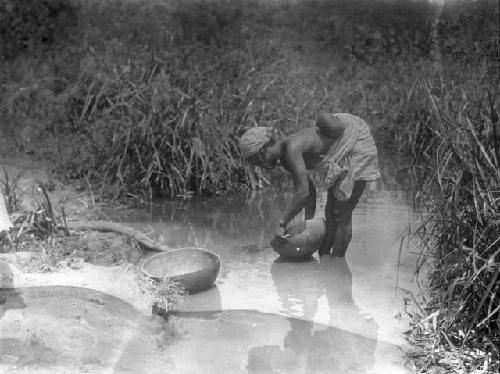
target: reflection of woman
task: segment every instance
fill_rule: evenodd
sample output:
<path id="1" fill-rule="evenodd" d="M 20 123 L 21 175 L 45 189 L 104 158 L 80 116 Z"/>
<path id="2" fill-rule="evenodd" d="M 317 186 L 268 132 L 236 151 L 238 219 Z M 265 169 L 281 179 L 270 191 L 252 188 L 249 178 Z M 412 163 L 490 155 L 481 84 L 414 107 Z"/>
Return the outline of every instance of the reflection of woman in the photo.
<path id="1" fill-rule="evenodd" d="M 376 341 L 377 325 L 372 321 L 368 321 L 360 314 L 352 296 L 352 275 L 344 258 L 323 257 L 320 262 L 313 260 L 305 263 L 275 262 L 271 268 L 272 277 L 285 313 L 299 317 L 301 319 L 289 318 L 290 330 L 284 338 L 283 347 L 271 346 L 256 347 L 249 351 L 248 370 L 252 373 L 268 373 L 281 372 L 302 374 L 327 373 L 345 373 L 364 372 L 373 366 Z M 318 300 L 321 296 L 327 298 L 330 324 L 339 327 L 329 327 L 316 324 L 312 321 L 318 310 Z M 351 330 L 363 331 L 363 335 L 350 332 Z"/>
<path id="2" fill-rule="evenodd" d="M 313 258 L 306 262 L 287 262 L 279 259 L 272 264 L 271 269 L 271 275 L 275 286 L 279 296 L 283 312 L 302 319 L 313 320 L 316 313 L 318 300 L 323 293 L 323 286 L 317 273 L 318 261 Z"/>
<path id="3" fill-rule="evenodd" d="M 352 274 L 346 261 L 345 258 L 331 258 L 325 257 L 318 265 L 317 273 L 322 279 L 324 285 L 324 294 L 328 302 L 330 324 L 343 325 L 342 321 L 349 317 L 359 316 L 359 311 L 353 300 L 352 291 Z"/>

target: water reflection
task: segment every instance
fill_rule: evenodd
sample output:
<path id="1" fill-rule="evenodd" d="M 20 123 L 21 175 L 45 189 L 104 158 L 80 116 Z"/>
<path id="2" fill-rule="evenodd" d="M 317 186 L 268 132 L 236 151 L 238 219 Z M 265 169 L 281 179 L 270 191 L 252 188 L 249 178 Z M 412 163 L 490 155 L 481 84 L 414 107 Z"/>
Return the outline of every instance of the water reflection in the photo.
<path id="1" fill-rule="evenodd" d="M 282 307 L 285 313 L 289 313 L 305 319 L 314 319 L 318 310 L 318 302 L 322 296 L 327 299 L 327 307 L 330 317 L 329 322 L 334 324 L 339 316 L 352 314 L 356 308 L 352 295 L 352 275 L 345 258 L 338 258 L 325 256 L 320 260 L 312 259 L 306 262 L 292 262 L 279 258 L 271 265 L 271 274 L 274 285 L 279 295 Z M 296 314 L 299 308 L 303 309 L 302 314 Z"/>
<path id="2" fill-rule="evenodd" d="M 372 319 L 363 316 L 354 302 L 352 295 L 352 275 L 345 259 L 325 257 L 321 261 L 313 260 L 306 262 L 289 262 L 279 259 L 272 264 L 271 269 L 272 279 L 278 293 L 283 312 L 300 318 L 290 318 L 290 329 L 284 337 L 282 347 L 275 345 L 266 345 L 252 348 L 248 355 L 248 369 L 250 373 L 267 373 L 284 372 L 289 373 L 364 372 L 373 366 L 375 361 L 374 355 L 377 345 L 376 339 L 378 326 Z M 328 326 L 342 326 L 345 328 L 321 327 L 313 322 L 322 313 L 327 313 Z M 361 334 L 355 334 L 344 329 L 352 330 L 352 326 Z M 319 310 L 321 300 L 326 301 L 323 310 Z"/>
<path id="3" fill-rule="evenodd" d="M 206 291 L 187 296 L 178 304 L 173 307 L 175 315 L 189 317 L 198 317 L 202 318 L 213 319 L 214 313 L 204 313 L 207 312 L 219 312 L 222 308 L 220 290 L 215 286 Z"/>
<path id="4" fill-rule="evenodd" d="M 350 333 L 341 329 L 330 327 L 323 327 L 308 321 L 293 319 L 289 319 L 291 329 L 284 338 L 282 346 L 276 345 L 265 345 L 253 348 L 249 351 L 247 369 L 249 373 L 258 374 L 276 373 L 299 374 L 332 373 L 366 373 L 374 366 L 375 360 L 374 353 L 378 342 L 374 340 Z"/>
<path id="5" fill-rule="evenodd" d="M 14 287 L 14 276 L 10 265 L 6 261 L 0 260 L 0 321 L 3 317 L 8 309 L 21 309 L 26 307 L 26 306 L 22 297 Z"/>

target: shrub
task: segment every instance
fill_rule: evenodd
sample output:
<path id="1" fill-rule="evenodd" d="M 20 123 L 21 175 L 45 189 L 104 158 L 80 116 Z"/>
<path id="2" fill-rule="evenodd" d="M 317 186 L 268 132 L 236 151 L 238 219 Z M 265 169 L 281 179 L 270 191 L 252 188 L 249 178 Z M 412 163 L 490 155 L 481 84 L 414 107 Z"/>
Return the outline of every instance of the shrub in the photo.
<path id="1" fill-rule="evenodd" d="M 78 17 L 77 7 L 68 0 L 39 0 L 35 1 L 25 0 L 0 0 L 0 56 L 11 59 L 23 52 L 33 52 L 39 48 L 52 46 L 54 43 L 64 41 L 77 30 L 76 28 Z"/>

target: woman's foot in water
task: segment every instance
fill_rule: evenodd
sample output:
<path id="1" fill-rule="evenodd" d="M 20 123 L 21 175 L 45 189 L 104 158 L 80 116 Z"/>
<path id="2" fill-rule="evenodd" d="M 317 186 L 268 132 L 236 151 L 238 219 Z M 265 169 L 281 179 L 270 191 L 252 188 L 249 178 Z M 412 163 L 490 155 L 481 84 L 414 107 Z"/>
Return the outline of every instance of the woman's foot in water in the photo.
<path id="1" fill-rule="evenodd" d="M 320 247 L 318 251 L 318 253 L 320 257 L 324 256 L 332 254 L 331 253 L 331 248 L 325 249 Z"/>
<path id="2" fill-rule="evenodd" d="M 335 251 L 335 250 L 331 252 L 330 256 L 333 257 L 340 258 L 344 258 L 345 256 L 346 251 Z"/>
<path id="3" fill-rule="evenodd" d="M 340 245 L 336 246 L 333 247 L 331 254 L 332 257 L 343 258 L 344 258 L 348 248 L 349 244 L 349 242 L 341 242 Z"/>

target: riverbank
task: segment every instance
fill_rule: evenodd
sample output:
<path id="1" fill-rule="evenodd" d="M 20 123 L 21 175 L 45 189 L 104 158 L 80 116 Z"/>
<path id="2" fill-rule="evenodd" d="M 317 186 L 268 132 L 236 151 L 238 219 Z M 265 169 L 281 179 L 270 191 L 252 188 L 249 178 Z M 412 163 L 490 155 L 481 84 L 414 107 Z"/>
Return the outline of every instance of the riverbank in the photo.
<path id="1" fill-rule="evenodd" d="M 124 267 L 124 278 L 129 280 L 120 286 L 124 289 L 135 289 L 134 295 L 139 295 L 136 279 L 134 281 L 135 287 L 131 287 L 132 281 L 125 273 L 133 274 L 133 268 L 143 251 L 128 238 L 114 233 L 86 232 L 62 232 L 57 227 L 63 227 L 65 221 L 107 219 L 102 206 L 93 201 L 91 195 L 76 184 L 64 184 L 54 173 L 50 162 L 33 158 L 25 155 L 0 155 L 0 162 L 5 172 L 2 183 L 8 175 L 10 195 L 5 197 L 11 202 L 9 209 L 13 210 L 10 219 L 14 226 L 8 235 L 4 233 L 1 239 L 3 261 L 12 264 L 15 268 L 11 273 L 13 277 L 6 277 L 4 287 L 20 287 L 54 285 L 87 286 L 119 297 L 119 291 L 110 291 L 119 285 L 112 285 L 121 278 L 115 276 L 114 282 L 108 270 L 115 266 Z M 122 292 L 121 297 L 130 302 L 135 299 Z M 140 310 L 148 309 L 142 300 Z M 102 269 L 101 276 L 96 269 Z M 137 297 L 138 302 L 145 297 Z M 119 205 L 115 204 L 116 208 L 120 209 Z M 51 215 L 46 211 L 51 209 Z"/>
<path id="2" fill-rule="evenodd" d="M 112 206 L 102 211 L 117 215 L 122 223 L 142 229 L 171 247 L 188 246 L 203 246 L 219 254 L 224 261 L 217 287 L 191 298 L 181 306 L 181 316 L 173 317 L 174 327 L 164 330 L 166 335 L 179 326 L 191 332 L 184 338 L 163 344 L 166 356 L 170 356 L 175 366 L 197 374 L 204 368 L 231 368 L 240 373 L 240 361 L 248 362 L 248 372 L 269 366 L 288 371 L 287 357 L 294 362 L 298 373 L 321 372 L 323 367 L 332 367 L 353 372 L 406 373 L 405 360 L 400 347 L 405 345 L 402 333 L 410 324 L 402 302 L 409 297 L 414 256 L 406 251 L 398 258 L 399 244 L 398 237 L 405 228 L 409 214 L 404 191 L 394 181 L 394 166 L 392 156 L 389 161 L 384 158 L 383 165 L 389 170 L 384 177 L 384 182 L 367 191 L 354 217 L 355 235 L 351 250 L 346 259 L 329 258 L 301 264 L 280 263 L 268 243 L 272 233 L 265 222 L 273 222 L 284 197 L 279 191 L 258 192 L 250 202 L 243 196 L 227 196 L 223 199 L 193 199 L 170 201 L 163 208 L 160 201 L 148 209 L 114 211 Z M 62 284 L 93 289 L 112 295 L 126 301 L 147 315 L 148 297 L 140 292 L 133 266 L 119 265 L 104 267 L 87 263 L 62 261 L 62 266 L 36 273 L 16 271 L 13 283 L 17 286 L 53 286 Z M 81 295 L 83 300 L 73 302 L 88 303 L 90 311 L 99 306 L 98 300 L 114 305 L 109 298 Z M 76 297 L 50 288 L 46 297 L 67 299 Z M 231 353 L 215 361 L 202 359 L 214 355 L 220 348 Z M 321 344 L 326 351 L 320 358 L 315 352 Z M 17 361 L 20 369 L 26 360 L 24 356 Z M 102 251 L 114 250 L 103 243 Z M 290 274 L 300 274 L 298 283 Z M 22 258 L 11 263 L 21 266 Z M 8 351 L 9 360 L 17 355 Z M 241 209 L 242 204 L 249 204 L 246 210 Z M 9 318 L 16 318 L 9 309 Z M 36 309 L 34 305 L 28 312 L 33 313 Z M 201 350 L 207 354 L 197 355 Z M 309 363 L 313 356 L 315 364 Z M 320 205 L 325 203 L 321 196 Z"/>
<path id="3" fill-rule="evenodd" d="M 72 249 L 53 257 L 49 262 L 38 257 L 45 254 L 42 248 L 35 248 L 34 259 L 28 261 L 21 255 L 6 254 L 6 260 L 20 270 L 15 270 L 12 284 L 17 287 L 59 285 L 63 284 L 94 289 L 126 301 L 144 313 L 149 315 L 152 299 L 141 286 L 140 278 L 132 265 L 126 265 L 134 262 L 135 256 L 129 256 L 133 249 L 128 241 L 115 235 L 102 236 L 92 232 L 85 242 L 79 234 L 80 249 L 75 244 L 75 240 L 66 248 L 63 243 L 59 248 Z M 362 274 L 371 274 L 369 282 L 364 281 L 360 284 L 371 284 L 378 283 L 381 288 L 380 279 L 373 279 L 375 265 L 381 259 L 373 260 L 368 268 L 360 267 L 355 263 L 368 255 L 361 253 L 350 259 L 350 272 L 358 284 L 354 289 L 357 301 L 367 313 L 375 317 L 379 336 L 383 336 L 384 344 L 388 341 L 402 343 L 396 335 L 400 324 L 410 325 L 407 314 L 413 317 L 414 328 L 409 340 L 417 350 L 409 350 L 411 359 L 426 370 L 445 370 L 441 365 L 448 367 L 460 366 L 455 352 L 442 345 L 438 352 L 433 350 L 434 358 L 422 360 L 422 354 L 428 354 L 430 348 L 435 346 L 438 332 L 434 327 L 443 316 L 435 313 L 437 306 L 429 302 L 425 305 L 421 305 L 421 309 L 411 301 L 411 294 L 403 292 L 402 299 L 413 305 L 404 310 L 393 306 L 392 314 L 400 316 L 388 324 L 385 320 L 387 313 L 387 305 L 393 297 L 390 293 L 381 298 L 378 292 L 378 301 L 370 301 L 370 293 L 359 287 L 360 277 L 365 278 Z M 62 213 L 61 207 L 66 204 L 67 219 L 86 217 L 90 219 L 101 218 L 109 219 L 108 211 L 115 215 L 128 217 L 124 221 L 135 221 L 128 210 L 113 209 L 113 204 L 107 209 L 100 209 L 100 205 L 92 205 L 90 191 L 77 192 L 78 188 L 60 182 L 47 171 L 50 163 L 31 160 L 24 156 L 19 158 L 11 157 L 2 160 L 12 175 L 17 175 L 20 170 L 24 170 L 24 176 L 19 181 L 21 195 L 27 205 L 20 204 L 20 209 L 40 209 L 31 193 L 37 185 L 35 181 L 39 180 L 45 184 L 54 185 L 48 193 L 55 211 Z M 179 219 L 173 216 L 175 231 L 163 232 L 168 225 L 162 223 L 159 229 L 154 229 L 155 235 L 160 235 L 163 241 L 174 247 L 181 245 L 211 246 L 216 245 L 213 249 L 218 251 L 220 246 L 233 248 L 233 245 L 223 244 L 226 239 L 214 237 L 204 225 L 193 227 L 189 218 L 189 212 L 184 212 Z M 384 171 L 384 183 L 390 187 L 390 191 L 373 189 L 367 192 L 366 203 L 362 202 L 359 209 L 379 209 L 378 218 L 373 221 L 385 221 L 384 228 L 375 229 L 375 231 L 388 233 L 390 215 L 380 220 L 381 215 L 391 212 L 383 204 L 388 197 L 398 197 L 398 201 L 404 202 L 408 196 L 395 194 L 399 189 L 395 180 L 394 167 L 392 163 L 383 161 Z M 223 220 L 214 206 L 213 218 L 220 217 L 208 226 L 211 227 L 225 227 L 224 222 L 228 220 L 233 228 L 230 232 L 238 238 L 237 244 L 245 248 L 245 237 L 237 229 L 237 221 L 242 219 L 249 231 L 249 238 L 261 237 L 264 241 L 261 246 L 266 246 L 266 238 L 271 235 L 252 234 L 253 230 L 260 230 L 258 226 L 250 224 L 248 218 L 229 216 Z M 393 346 L 378 349 L 377 367 L 395 370 L 394 364 L 403 365 L 395 351 Z M 405 287 L 401 279 L 412 277 L 414 266 L 405 266 L 403 271 L 400 266 L 400 260 L 397 255 L 399 246 L 396 242 L 393 254 L 382 262 L 387 263 L 391 259 L 397 262 L 393 270 L 384 270 L 384 274 L 394 274 L 395 271 L 402 272 L 399 286 Z M 242 283 L 241 287 L 218 285 L 223 294 L 227 292 L 233 295 L 266 286 L 256 277 L 257 282 L 249 290 L 245 291 L 247 287 Z M 240 309 L 248 304 L 248 297 L 225 299 L 225 307 Z M 262 203 L 265 211 L 257 211 L 250 213 L 256 217 L 261 215 L 268 216 L 269 204 Z M 188 235 L 177 228 L 184 223 L 191 228 Z M 256 249 L 255 257 L 259 254 L 259 243 L 256 247 L 253 242 L 247 247 Z M 194 208 L 194 216 L 199 216 L 201 211 L 207 210 L 206 206 L 202 210 Z M 358 334 L 362 334 L 357 324 L 353 322 L 352 326 Z M 190 302 L 197 308 L 205 303 Z M 358 245 L 365 246 L 356 240 L 354 246 L 359 251 Z M 185 207 L 173 210 L 182 213 L 187 208 Z M 339 282 L 326 280 L 324 284 L 334 284 Z M 308 274 L 307 269 L 302 268 L 303 277 Z M 151 227 L 144 225 L 145 231 L 152 231 Z M 235 268 L 240 268 L 242 257 L 238 257 L 239 265 Z M 403 247 L 404 253 L 400 254 L 403 258 L 408 255 Z M 134 227 L 142 224 L 139 222 L 133 222 Z M 391 356 L 392 364 L 385 361 Z M 194 242 L 186 242 L 186 238 L 191 238 Z M 262 305 L 264 312 L 270 307 Z M 371 237 L 381 237 L 374 232 Z M 321 277 L 311 282 L 316 284 Z M 382 270 L 387 266 L 380 263 Z M 299 295 L 295 286 L 294 294 Z M 105 266 L 95 266 L 95 262 Z M 380 248 L 389 248 L 383 244 Z M 266 263 L 272 260 L 266 257 Z M 330 290 L 335 294 L 340 291 Z M 216 206 L 222 205 L 219 200 Z M 250 208 L 258 202 L 254 201 Z M 213 305 L 213 300 L 207 304 Z M 393 232 L 397 236 L 397 229 Z M 256 265 L 250 261 L 252 267 Z M 316 273 L 318 269 L 309 273 Z M 409 214 L 403 210 L 404 215 Z M 34 162 L 30 168 L 30 162 Z M 405 220 L 397 220 L 401 223 Z"/>
<path id="4" fill-rule="evenodd" d="M 484 89 L 483 93 L 485 100 L 479 102 L 450 88 L 446 96 L 438 99 L 431 92 L 427 81 L 423 81 L 415 90 L 415 95 L 422 99 L 416 113 L 421 125 L 419 133 L 415 133 L 416 141 L 409 146 L 414 158 L 418 186 L 416 200 L 424 213 L 421 224 L 414 228 L 412 235 L 420 242 L 421 254 L 419 265 L 426 263 L 431 265 L 429 294 L 418 313 L 411 338 L 418 348 L 414 357 L 426 366 L 435 365 L 448 372 L 496 373 L 500 365 L 500 322 L 497 278 L 500 272 L 498 237 L 500 198 L 500 126 L 498 110 L 498 93 Z M 421 112 L 433 113 L 427 116 Z"/>
<path id="5" fill-rule="evenodd" d="M 24 155 L 0 155 L 0 162 L 5 172 L 2 182 L 9 176 L 10 202 L 15 202 L 14 212 L 10 216 L 15 227 L 0 237 L 0 320 L 1 339 L 0 370 L 6 373 L 28 370 L 33 373 L 49 373 L 63 371 L 67 373 L 102 373 L 106 370 L 162 373 L 170 364 L 162 349 L 178 332 L 176 326 L 152 313 L 153 305 L 169 310 L 180 300 L 178 288 L 172 288 L 172 292 L 163 294 L 158 293 L 159 285 L 149 279 L 139 270 L 139 259 L 144 253 L 133 239 L 116 233 L 104 233 L 93 231 L 64 230 L 64 222 L 107 219 L 102 204 L 96 203 L 89 192 L 81 189 L 78 184 L 62 182 L 52 170 L 52 163 Z M 114 202 L 114 211 L 123 207 Z"/>

